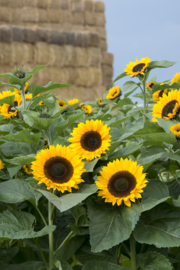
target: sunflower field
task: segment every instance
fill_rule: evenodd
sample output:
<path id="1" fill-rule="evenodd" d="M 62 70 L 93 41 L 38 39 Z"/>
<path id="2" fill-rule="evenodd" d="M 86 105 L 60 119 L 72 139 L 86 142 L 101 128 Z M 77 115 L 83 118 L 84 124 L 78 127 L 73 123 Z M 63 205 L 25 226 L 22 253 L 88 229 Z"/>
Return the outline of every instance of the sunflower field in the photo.
<path id="1" fill-rule="evenodd" d="M 69 86 L 69 85 L 51 82 L 44 86 L 30 84 L 33 74 L 46 66 L 38 66 L 29 72 L 21 68 L 13 72 L 0 75 L 9 78 L 9 83 L 0 82 L 8 90 L 0 92 L 0 270 L 180 270 L 180 90 L 180 71 L 170 80 L 158 83 L 157 76 L 151 77 L 151 70 L 158 68 L 168 68 L 176 63 L 168 61 L 151 61 L 148 57 L 128 63 L 123 73 L 118 76 L 115 81 L 127 76 L 127 81 L 121 86 L 114 86 L 96 101 L 81 103 L 78 99 L 68 100 L 62 97 L 55 97 L 50 90 Z M 132 101 L 131 95 L 142 99 L 142 107 Z"/>

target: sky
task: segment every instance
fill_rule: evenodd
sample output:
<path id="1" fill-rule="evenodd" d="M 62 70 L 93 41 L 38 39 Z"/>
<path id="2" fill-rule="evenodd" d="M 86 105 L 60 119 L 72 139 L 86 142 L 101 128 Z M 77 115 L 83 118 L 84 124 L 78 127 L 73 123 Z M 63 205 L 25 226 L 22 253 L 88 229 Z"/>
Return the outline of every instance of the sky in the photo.
<path id="1" fill-rule="evenodd" d="M 159 83 L 168 79 L 172 79 L 175 74 L 180 71 L 180 21 L 179 16 L 180 4 L 180 0 L 107 0 L 103 0 L 105 4 L 106 25 L 108 48 L 108 52 L 113 53 L 114 55 L 114 74 L 113 79 L 123 72 L 129 62 L 135 62 L 137 57 L 139 61 L 140 59 L 148 56 L 153 61 L 169 60 L 170 61 L 178 62 L 172 67 L 164 69 L 154 69 L 151 73 L 149 79 L 151 79 L 157 72 L 157 80 Z M 114 84 L 121 86 L 128 80 L 133 80 L 130 76 L 124 78 Z"/>

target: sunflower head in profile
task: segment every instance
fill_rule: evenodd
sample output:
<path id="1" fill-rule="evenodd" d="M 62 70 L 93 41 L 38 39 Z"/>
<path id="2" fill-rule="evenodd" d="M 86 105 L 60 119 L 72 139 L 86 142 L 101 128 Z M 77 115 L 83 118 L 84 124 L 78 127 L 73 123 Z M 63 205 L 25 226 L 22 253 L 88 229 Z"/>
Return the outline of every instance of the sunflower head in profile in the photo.
<path id="1" fill-rule="evenodd" d="M 126 206 L 131 207 L 131 202 L 135 202 L 135 198 L 142 198 L 141 193 L 143 192 L 143 188 L 148 184 L 145 184 L 149 181 L 145 180 L 146 174 L 143 174 L 143 167 L 138 165 L 134 161 L 126 159 L 124 160 L 121 158 L 119 161 L 118 159 L 108 163 L 107 166 L 103 167 L 101 173 L 100 171 L 101 176 L 98 176 L 96 183 L 99 190 L 98 195 L 105 199 L 105 202 L 112 203 L 113 206 L 117 203 L 118 207 L 123 201 Z"/>
<path id="2" fill-rule="evenodd" d="M 28 82 L 25 82 L 24 91 L 26 92 L 28 88 L 29 85 Z"/>
<path id="3" fill-rule="evenodd" d="M 167 88 L 165 89 L 159 90 L 153 93 L 152 97 L 154 102 L 158 102 L 161 97 L 165 94 L 167 95 L 169 89 Z M 166 83 L 160 83 L 160 85 L 164 85 Z"/>
<path id="4" fill-rule="evenodd" d="M 63 100 L 59 100 L 57 101 L 59 105 L 59 109 L 61 109 L 67 106 L 68 104 Z"/>
<path id="5" fill-rule="evenodd" d="M 83 105 L 81 108 L 83 111 L 84 109 L 87 114 L 91 114 L 92 112 L 92 107 L 89 105 Z"/>
<path id="6" fill-rule="evenodd" d="M 73 129 L 73 130 L 72 134 L 71 132 L 72 138 L 69 138 L 69 140 L 72 144 L 69 146 L 72 148 L 84 159 L 89 160 L 99 157 L 106 152 L 109 148 L 111 140 L 110 139 L 111 135 L 109 135 L 110 128 L 106 127 L 108 126 L 103 124 L 100 120 L 95 120 L 97 121 L 91 120 L 92 121 L 87 120 L 86 123 L 79 123 L 78 127 Z"/>
<path id="7" fill-rule="evenodd" d="M 127 73 L 125 74 L 132 76 L 136 76 L 140 74 L 143 75 L 145 70 L 148 66 L 151 61 L 149 57 L 145 57 L 147 58 L 143 58 L 139 61 L 136 57 L 136 62 L 129 62 L 131 63 L 127 64 L 127 69 L 126 67 L 124 71 Z"/>
<path id="8" fill-rule="evenodd" d="M 176 89 L 177 90 L 172 90 L 172 91 L 167 94 L 169 95 L 163 95 L 155 105 L 154 105 L 152 113 L 153 117 L 153 122 L 157 122 L 156 116 L 158 118 L 162 118 L 167 119 L 169 120 L 174 118 L 177 114 L 180 106 L 180 91 Z"/>
<path id="9" fill-rule="evenodd" d="M 9 118 L 17 116 L 18 110 L 14 109 L 15 108 L 8 104 L 3 104 L 1 108 L 1 115 L 4 115 L 5 117 L 5 119 L 9 119 Z"/>
<path id="10" fill-rule="evenodd" d="M 31 99 L 32 99 L 32 94 L 31 93 L 29 94 L 25 94 L 25 98 L 26 100 Z"/>
<path id="11" fill-rule="evenodd" d="M 103 99 L 101 98 L 99 98 L 97 102 L 97 104 L 101 107 L 105 106 L 104 105 Z"/>
<path id="12" fill-rule="evenodd" d="M 177 73 L 176 73 L 171 81 L 171 83 L 176 83 L 180 82 L 180 72 L 179 72 Z"/>
<path id="13" fill-rule="evenodd" d="M 107 99 L 113 100 L 120 96 L 121 94 L 120 87 L 118 86 L 114 86 L 116 87 L 112 87 L 108 92 L 106 96 Z"/>
<path id="14" fill-rule="evenodd" d="M 170 131 L 178 138 L 180 138 L 180 123 L 173 125 L 170 127 Z"/>
<path id="15" fill-rule="evenodd" d="M 49 149 L 44 149 L 39 152 L 36 157 L 36 161 L 32 162 L 32 167 L 34 178 L 39 181 L 38 184 L 45 183 L 47 189 L 51 189 L 58 190 L 62 192 L 67 191 L 72 192 L 72 188 L 78 189 L 78 184 L 85 181 L 81 177 L 82 173 L 85 172 L 84 165 L 79 156 L 73 151 L 68 147 L 59 145 L 53 146 L 55 145 L 50 145 Z"/>
<path id="16" fill-rule="evenodd" d="M 152 90 L 153 85 L 157 84 L 155 83 L 157 82 L 151 81 L 150 82 L 146 84 L 146 87 L 150 90 Z"/>
<path id="17" fill-rule="evenodd" d="M 73 105 L 79 102 L 79 99 L 71 99 L 73 100 L 69 100 L 68 103 L 69 105 Z M 79 107 L 77 107 L 73 110 L 75 110 Z"/>
<path id="18" fill-rule="evenodd" d="M 5 164 L 3 163 L 1 159 L 0 160 L 0 170 L 2 170 L 4 168 Z"/>
<path id="19" fill-rule="evenodd" d="M 32 173 L 31 165 L 27 164 L 28 165 L 23 165 L 22 167 L 23 169 L 26 174 L 31 175 Z"/>

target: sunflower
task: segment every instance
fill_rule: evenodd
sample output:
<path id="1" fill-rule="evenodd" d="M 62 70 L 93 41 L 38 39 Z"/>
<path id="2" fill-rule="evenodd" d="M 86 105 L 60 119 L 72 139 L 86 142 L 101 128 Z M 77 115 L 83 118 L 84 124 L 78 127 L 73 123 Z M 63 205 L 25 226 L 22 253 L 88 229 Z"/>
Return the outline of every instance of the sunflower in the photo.
<path id="1" fill-rule="evenodd" d="M 23 165 L 22 167 L 23 169 L 26 174 L 31 175 L 32 173 L 31 165 L 27 164 L 28 165 Z"/>
<path id="2" fill-rule="evenodd" d="M 8 118 L 15 117 L 17 115 L 18 111 L 14 109 L 13 108 L 11 105 L 7 104 L 3 104 L 1 108 L 1 115 L 7 116 L 4 118 L 6 119 L 10 119 Z"/>
<path id="3" fill-rule="evenodd" d="M 26 100 L 31 99 L 32 99 L 32 94 L 31 93 L 29 94 L 25 94 L 25 98 Z"/>
<path id="4" fill-rule="evenodd" d="M 44 148 L 44 149 L 48 149 L 49 147 L 47 139 L 42 139 L 45 141 Z"/>
<path id="5" fill-rule="evenodd" d="M 0 170 L 2 170 L 4 168 L 5 164 L 3 163 L 1 159 L 0 160 Z"/>
<path id="6" fill-rule="evenodd" d="M 89 105 L 85 105 L 80 108 L 83 110 L 85 110 L 87 114 L 91 114 L 92 112 L 92 107 Z"/>
<path id="7" fill-rule="evenodd" d="M 67 106 L 67 103 L 63 100 L 58 100 L 59 108 L 60 109 L 61 109 Z"/>
<path id="8" fill-rule="evenodd" d="M 44 103 L 45 102 L 41 101 L 39 103 L 40 107 L 42 105 L 44 105 Z"/>
<path id="9" fill-rule="evenodd" d="M 14 88 L 14 92 L 17 94 L 20 94 L 19 90 L 16 88 Z"/>
<path id="10" fill-rule="evenodd" d="M 180 123 L 179 123 L 177 124 L 176 124 L 170 127 L 170 131 L 177 137 L 180 137 Z"/>
<path id="11" fill-rule="evenodd" d="M 156 84 L 156 82 L 152 81 L 150 81 L 150 82 L 146 84 L 146 87 L 150 90 L 152 90 L 152 86 Z"/>
<path id="12" fill-rule="evenodd" d="M 79 99 L 71 99 L 73 100 L 69 100 L 68 103 L 70 105 L 71 105 L 75 104 L 79 102 Z M 77 109 L 79 107 L 74 108 Z"/>
<path id="13" fill-rule="evenodd" d="M 47 149 L 41 150 L 36 157 L 36 161 L 32 162 L 32 168 L 35 179 L 39 181 L 38 184 L 45 183 L 48 189 L 54 188 L 52 189 L 57 190 L 63 192 L 67 190 L 72 193 L 72 188 L 78 189 L 78 184 L 85 181 L 81 177 L 82 173 L 86 171 L 84 168 L 84 164 L 79 156 L 73 151 L 69 147 L 58 145 L 52 145 Z"/>
<path id="14" fill-rule="evenodd" d="M 106 96 L 107 99 L 113 100 L 118 97 L 119 97 L 121 93 L 120 88 L 119 86 L 114 86 L 116 87 L 113 87 L 109 90 L 107 95 Z"/>
<path id="15" fill-rule="evenodd" d="M 136 57 L 136 62 L 129 62 L 131 63 L 127 64 L 127 68 L 124 69 L 126 70 L 124 70 L 127 74 L 128 75 L 132 76 L 136 76 L 140 74 L 142 74 L 143 75 L 145 70 L 148 66 L 151 61 L 149 57 L 145 57 L 147 58 L 143 58 L 139 61 Z"/>
<path id="16" fill-rule="evenodd" d="M 95 120 L 97 121 L 91 120 L 92 121 L 87 120 L 86 123 L 79 123 L 77 128 L 74 128 L 72 133 L 70 134 L 74 137 L 68 139 L 72 144 L 69 146 L 72 148 L 84 159 L 89 160 L 99 157 L 106 152 L 109 148 L 111 140 L 110 139 L 111 135 L 109 135 L 109 132 L 110 128 L 109 128 L 100 121 L 102 120 Z"/>
<path id="17" fill-rule="evenodd" d="M 15 95 L 17 93 L 10 91 L 12 90 L 8 90 L 6 91 L 2 91 L 2 93 L 0 93 L 0 99 L 2 99 L 9 96 Z"/>
<path id="18" fill-rule="evenodd" d="M 28 82 L 25 82 L 24 91 L 26 92 L 28 88 L 29 85 Z"/>
<path id="19" fill-rule="evenodd" d="M 146 174 L 143 174 L 143 166 L 137 165 L 137 162 L 127 159 L 123 160 L 122 157 L 119 161 L 118 159 L 108 163 L 107 166 L 103 167 L 101 173 L 100 171 L 101 176 L 98 176 L 96 183 L 99 189 L 98 196 L 105 198 L 105 202 L 113 203 L 111 204 L 114 205 L 117 203 L 118 207 L 123 201 L 126 206 L 131 207 L 131 201 L 135 203 L 135 198 L 141 198 L 142 189 L 146 186 L 148 181 L 145 178 Z"/>
<path id="20" fill-rule="evenodd" d="M 176 83 L 180 82 L 180 72 L 179 72 L 177 73 L 176 73 L 171 81 L 171 83 L 175 83 L 176 81 Z"/>
<path id="21" fill-rule="evenodd" d="M 169 119 L 173 119 L 176 115 L 179 109 L 180 105 L 180 91 L 176 90 L 172 90 L 172 91 L 167 94 L 169 95 L 164 95 L 159 99 L 158 103 L 154 105 L 152 113 L 153 117 L 153 122 L 155 122 L 157 121 L 156 117 L 160 118 Z"/>
<path id="22" fill-rule="evenodd" d="M 104 106 L 103 101 L 102 97 L 101 99 L 100 97 L 97 102 L 99 106 Z"/>

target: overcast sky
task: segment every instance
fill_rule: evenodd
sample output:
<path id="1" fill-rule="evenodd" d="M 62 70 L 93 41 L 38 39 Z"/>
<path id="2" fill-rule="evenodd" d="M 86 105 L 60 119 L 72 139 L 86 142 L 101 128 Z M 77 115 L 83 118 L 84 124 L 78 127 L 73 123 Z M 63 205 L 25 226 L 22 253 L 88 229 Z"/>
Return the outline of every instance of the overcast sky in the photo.
<path id="1" fill-rule="evenodd" d="M 148 57 L 153 61 L 158 60 L 158 61 L 165 60 L 179 62 L 172 67 L 165 69 L 155 69 L 151 74 L 149 78 L 153 77 L 156 72 L 158 76 L 157 81 L 159 82 L 170 79 L 178 72 L 180 72 L 180 14 L 179 16 L 180 8 L 180 0 L 103 0 L 105 4 L 107 38 L 108 46 L 108 52 L 114 53 L 114 74 L 113 79 L 123 72 L 125 67 L 130 61 L 135 63 L 136 57 L 140 60 L 141 58 Z M 122 86 L 124 82 L 131 79 L 129 75 L 115 84 Z"/>

